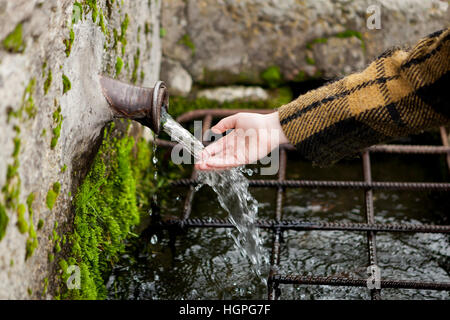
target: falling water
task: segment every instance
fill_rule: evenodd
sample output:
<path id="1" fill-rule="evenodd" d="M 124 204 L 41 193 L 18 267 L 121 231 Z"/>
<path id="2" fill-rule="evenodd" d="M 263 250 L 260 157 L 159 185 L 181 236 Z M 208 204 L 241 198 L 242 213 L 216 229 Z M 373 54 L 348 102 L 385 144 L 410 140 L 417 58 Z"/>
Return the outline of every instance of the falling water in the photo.
<path id="1" fill-rule="evenodd" d="M 209 185 L 217 194 L 220 205 L 228 212 L 230 222 L 235 226 L 238 231 L 238 235 L 234 236 L 231 232 L 229 234 L 233 239 L 240 253 L 251 261 L 254 272 L 264 281 L 262 276 L 263 270 L 267 265 L 267 259 L 261 252 L 262 241 L 259 235 L 259 231 L 255 224 L 258 210 L 257 202 L 248 191 L 249 182 L 238 167 L 233 169 L 222 171 L 206 171 L 198 173 L 198 179 L 201 183 Z M 167 112 L 163 111 L 161 117 L 162 124 L 165 131 L 198 161 L 201 153 L 204 148 L 203 144 L 171 117 Z"/>
<path id="2" fill-rule="evenodd" d="M 153 138 L 154 144 L 153 142 L 152 156 L 152 160 L 154 175 L 153 177 L 155 186 L 159 185 L 158 184 L 158 170 L 157 163 L 158 165 L 157 150 L 157 146 L 156 142 L 157 134 L 153 132 Z M 152 202 L 150 205 L 149 212 L 149 216 L 153 216 L 153 208 L 158 202 L 157 196 L 157 192 L 153 192 L 152 198 Z M 157 243 L 158 239 L 156 233 L 151 239 L 151 243 L 153 244 Z"/>

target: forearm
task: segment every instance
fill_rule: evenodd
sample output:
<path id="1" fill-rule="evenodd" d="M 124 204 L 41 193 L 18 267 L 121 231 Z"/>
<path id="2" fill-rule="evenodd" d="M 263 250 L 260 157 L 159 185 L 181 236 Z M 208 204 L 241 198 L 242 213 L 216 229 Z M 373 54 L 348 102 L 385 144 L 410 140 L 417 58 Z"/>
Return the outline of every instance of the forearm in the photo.
<path id="1" fill-rule="evenodd" d="M 330 164 L 346 156 L 351 155 L 371 145 L 448 123 L 450 118 L 450 72 L 450 28 L 440 33 L 436 33 L 422 40 L 410 51 L 392 50 L 382 55 L 361 73 L 351 75 L 343 79 L 308 93 L 290 103 L 279 108 L 280 123 L 287 138 L 307 158 L 320 165 Z"/>

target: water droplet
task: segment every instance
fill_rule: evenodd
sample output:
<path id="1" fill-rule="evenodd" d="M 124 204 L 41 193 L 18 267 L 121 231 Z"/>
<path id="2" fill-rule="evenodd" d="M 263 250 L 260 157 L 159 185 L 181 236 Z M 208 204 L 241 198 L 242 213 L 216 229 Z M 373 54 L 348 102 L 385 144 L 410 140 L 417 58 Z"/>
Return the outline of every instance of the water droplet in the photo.
<path id="1" fill-rule="evenodd" d="M 150 243 L 154 245 L 158 242 L 158 238 L 156 234 L 152 236 L 150 242 L 152 242 Z"/>

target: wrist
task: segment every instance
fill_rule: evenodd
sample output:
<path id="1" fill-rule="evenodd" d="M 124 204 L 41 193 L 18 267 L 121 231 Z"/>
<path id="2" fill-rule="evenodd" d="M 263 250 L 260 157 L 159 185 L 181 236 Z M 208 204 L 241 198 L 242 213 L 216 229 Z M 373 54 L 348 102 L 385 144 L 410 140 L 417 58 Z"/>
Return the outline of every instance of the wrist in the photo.
<path id="1" fill-rule="evenodd" d="M 269 119 L 269 126 L 270 130 L 275 130 L 278 132 L 279 136 L 279 144 L 284 144 L 289 143 L 289 139 L 286 136 L 283 130 L 279 119 L 279 115 L 278 111 L 277 111 L 267 115 Z"/>

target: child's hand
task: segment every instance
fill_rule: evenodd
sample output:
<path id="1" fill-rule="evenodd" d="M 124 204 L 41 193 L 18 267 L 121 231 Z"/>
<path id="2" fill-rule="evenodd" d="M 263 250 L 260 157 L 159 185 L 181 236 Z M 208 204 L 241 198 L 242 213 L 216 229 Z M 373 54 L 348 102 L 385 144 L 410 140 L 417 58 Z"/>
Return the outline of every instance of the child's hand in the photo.
<path id="1" fill-rule="evenodd" d="M 246 164 L 252 163 L 267 156 L 270 152 L 281 144 L 289 142 L 282 129 L 279 120 L 278 111 L 270 114 L 240 113 L 234 115 L 223 119 L 211 129 L 213 133 L 220 134 L 230 129 L 234 129 L 229 134 L 205 148 L 201 156 L 201 161 L 195 165 L 198 170 L 206 170 L 225 169 Z"/>

